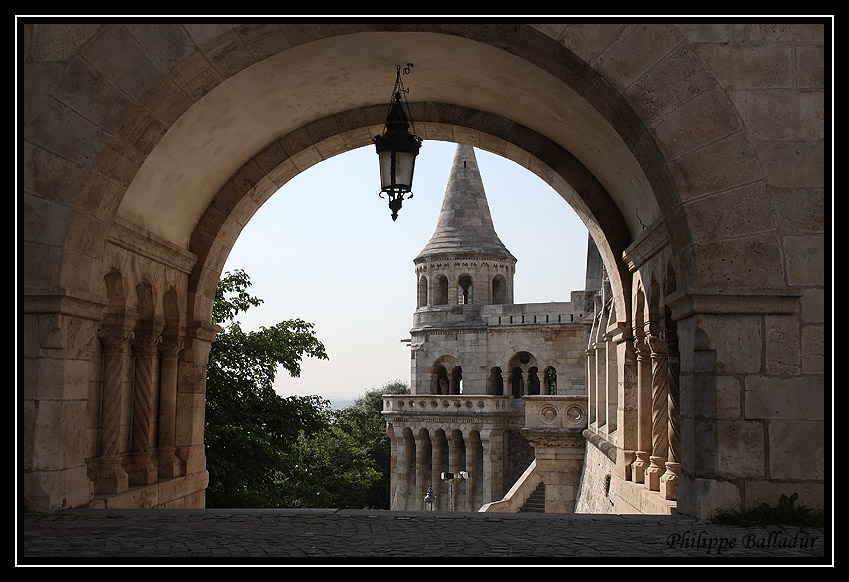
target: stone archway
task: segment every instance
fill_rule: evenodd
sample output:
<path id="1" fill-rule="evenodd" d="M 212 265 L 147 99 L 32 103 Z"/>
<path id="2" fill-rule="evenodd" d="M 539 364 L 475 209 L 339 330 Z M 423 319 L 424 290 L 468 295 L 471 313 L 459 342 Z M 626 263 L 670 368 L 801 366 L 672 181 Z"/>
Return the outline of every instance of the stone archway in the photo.
<path id="1" fill-rule="evenodd" d="M 202 505 L 205 471 L 202 440 L 204 365 L 215 330 L 209 323 L 213 293 L 228 251 L 253 213 L 289 178 L 325 158 L 367 144 L 383 123 L 387 79 L 398 62 L 415 62 L 414 118 L 423 137 L 473 145 L 503 155 L 542 176 L 584 218 L 607 268 L 620 322 L 629 328 L 631 273 L 654 248 L 668 246 L 677 268 L 678 301 L 669 301 L 683 348 L 714 349 L 712 342 L 692 339 L 714 335 L 728 309 L 778 318 L 796 337 L 816 335 L 816 312 L 794 326 L 783 317 L 796 311 L 800 290 L 821 288 L 822 278 L 784 243 L 793 235 L 822 250 L 822 230 L 777 226 L 776 207 L 791 198 L 786 187 L 822 192 L 822 138 L 814 131 L 795 140 L 794 149 L 809 169 L 790 178 L 780 172 L 789 150 L 764 137 L 747 101 L 727 95 L 734 83 L 723 64 L 751 58 L 749 46 L 722 43 L 696 27 L 668 25 L 348 24 L 300 25 L 54 24 L 21 22 L 24 50 L 24 286 L 25 340 L 24 457 L 25 490 L 34 506 L 50 509 L 87 504 L 93 499 L 89 463 L 100 424 L 90 419 L 104 377 L 90 370 L 101 353 L 96 337 L 110 306 L 104 277 L 115 268 L 128 285 L 151 283 L 154 314 L 163 314 L 166 291 L 180 349 L 175 428 L 182 483 L 179 496 L 155 485 L 138 505 Z M 779 44 L 794 46 L 799 59 L 814 65 L 822 54 L 822 28 L 764 35 L 761 56 Z M 694 487 L 706 487 L 728 468 L 704 467 L 685 457 L 684 470 Z M 822 364 L 798 379 L 822 390 Z M 722 210 L 733 201 L 751 219 L 742 222 Z M 693 411 L 681 411 L 685 440 L 692 437 Z M 714 306 L 734 288 L 735 306 Z M 139 307 L 131 299 L 124 309 L 134 320 Z M 748 465 L 735 476 L 764 475 Z M 817 482 L 816 475 L 792 473 L 792 478 Z M 690 361 L 682 351 L 682 375 Z M 698 502 L 686 510 L 699 514 Z"/>

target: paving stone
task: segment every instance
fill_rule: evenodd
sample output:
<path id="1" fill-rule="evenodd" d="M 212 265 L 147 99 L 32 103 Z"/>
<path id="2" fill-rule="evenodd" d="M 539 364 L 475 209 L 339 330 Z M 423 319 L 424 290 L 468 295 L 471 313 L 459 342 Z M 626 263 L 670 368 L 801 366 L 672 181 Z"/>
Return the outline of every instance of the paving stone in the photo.
<path id="1" fill-rule="evenodd" d="M 74 510 L 53 514 L 25 514 L 21 520 L 22 532 L 17 564 L 24 565 L 57 564 L 154 564 L 175 559 L 190 562 L 272 563 L 281 565 L 382 564 L 389 558 L 425 565 L 438 558 L 485 565 L 514 560 L 530 564 L 556 565 L 669 562 L 669 558 L 708 563 L 732 562 L 767 564 L 783 563 L 821 565 L 832 563 L 831 537 L 822 530 L 786 527 L 747 528 L 719 526 L 683 516 L 633 516 L 569 514 L 526 514 L 495 519 L 485 514 L 372 511 L 236 510 L 226 513 L 212 510 L 149 510 L 143 511 Z"/>

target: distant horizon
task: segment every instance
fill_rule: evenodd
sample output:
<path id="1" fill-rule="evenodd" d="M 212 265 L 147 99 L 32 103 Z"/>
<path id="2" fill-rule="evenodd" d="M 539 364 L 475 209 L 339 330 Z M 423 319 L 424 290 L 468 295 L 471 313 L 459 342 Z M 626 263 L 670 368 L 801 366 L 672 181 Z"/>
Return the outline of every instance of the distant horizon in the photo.
<path id="1" fill-rule="evenodd" d="M 301 377 L 292 379 L 281 367 L 274 386 L 279 395 L 316 395 L 334 402 L 349 401 L 398 379 L 410 385 L 410 355 L 407 340 L 416 306 L 416 283 L 413 260 L 434 233 L 456 146 L 453 142 L 425 141 L 416 163 L 412 198 L 404 202 L 396 222 L 392 221 L 387 201 L 378 197 L 377 156 L 370 146 L 329 158 L 298 175 L 272 196 L 243 229 L 222 271 L 245 270 L 253 285 L 247 291 L 264 302 L 236 318 L 247 331 L 297 317 L 314 324 L 316 337 L 326 346 L 330 361 L 307 358 L 301 362 Z M 515 303 L 570 301 L 571 292 L 585 289 L 588 230 L 565 201 L 550 186 L 526 169 L 494 154 L 474 148 L 496 232 L 516 260 Z"/>

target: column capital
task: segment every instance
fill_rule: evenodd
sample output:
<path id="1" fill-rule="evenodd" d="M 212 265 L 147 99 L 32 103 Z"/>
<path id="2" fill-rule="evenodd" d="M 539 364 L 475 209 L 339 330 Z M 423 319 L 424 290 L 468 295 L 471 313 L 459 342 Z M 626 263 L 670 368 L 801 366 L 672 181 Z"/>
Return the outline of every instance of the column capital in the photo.
<path id="1" fill-rule="evenodd" d="M 129 342 L 133 340 L 134 336 L 133 330 L 123 326 L 115 325 L 108 325 L 100 328 L 97 333 L 99 339 L 101 340 L 106 351 L 120 351 L 124 349 Z"/>
<path id="2" fill-rule="evenodd" d="M 650 350 L 651 356 L 652 358 L 665 357 L 667 356 L 667 343 L 664 337 L 657 334 L 651 334 L 646 337 L 646 343 Z"/>

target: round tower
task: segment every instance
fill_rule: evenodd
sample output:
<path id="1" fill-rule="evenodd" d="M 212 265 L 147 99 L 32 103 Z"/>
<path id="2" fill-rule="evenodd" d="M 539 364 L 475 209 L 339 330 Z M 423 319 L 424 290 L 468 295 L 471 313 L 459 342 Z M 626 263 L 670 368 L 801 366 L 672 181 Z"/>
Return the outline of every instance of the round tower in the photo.
<path id="1" fill-rule="evenodd" d="M 516 259 L 506 248 L 495 231 L 474 150 L 471 146 L 457 145 L 436 229 L 428 243 L 414 260 L 417 283 L 417 310 L 414 319 L 414 328 L 440 322 L 439 312 L 451 311 L 460 306 L 476 306 L 513 303 L 513 282 Z M 472 318 L 478 310 L 473 307 L 464 311 Z"/>

